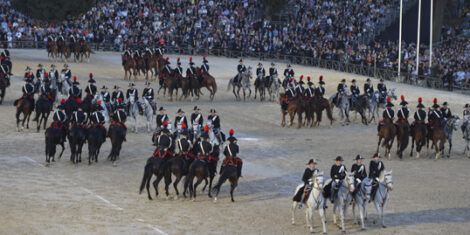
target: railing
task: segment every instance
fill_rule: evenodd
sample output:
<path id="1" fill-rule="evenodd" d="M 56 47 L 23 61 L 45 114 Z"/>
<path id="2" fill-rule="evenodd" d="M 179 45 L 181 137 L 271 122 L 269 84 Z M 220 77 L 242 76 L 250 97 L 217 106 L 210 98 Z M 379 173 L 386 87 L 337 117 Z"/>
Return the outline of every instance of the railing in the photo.
<path id="1" fill-rule="evenodd" d="M 416 76 L 409 73 L 403 72 L 401 77 L 397 77 L 397 71 L 372 65 L 354 64 L 347 61 L 340 61 L 328 60 L 309 56 L 295 55 L 288 55 L 276 53 L 253 52 L 249 52 L 217 48 L 195 48 L 173 47 L 165 47 L 166 53 L 174 54 L 195 55 L 203 55 L 222 56 L 230 58 L 257 58 L 261 61 L 267 60 L 272 61 L 310 66 L 338 71 L 381 79 L 424 87 L 439 89 L 460 90 L 470 92 L 470 84 L 466 82 L 462 84 L 449 84 L 445 82 L 440 78 L 422 75 Z M 46 42 L 24 41 L 7 42 L 8 47 L 13 48 L 25 48 L 46 49 Z M 90 43 L 92 50 L 99 51 L 122 51 L 122 45 L 118 45 L 109 43 Z"/>

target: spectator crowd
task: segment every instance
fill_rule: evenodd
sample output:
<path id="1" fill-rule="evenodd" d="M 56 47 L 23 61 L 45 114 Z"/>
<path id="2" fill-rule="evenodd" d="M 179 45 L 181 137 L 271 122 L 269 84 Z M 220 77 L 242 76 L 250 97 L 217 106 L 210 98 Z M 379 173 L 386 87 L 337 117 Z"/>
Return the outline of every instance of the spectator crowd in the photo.
<path id="1" fill-rule="evenodd" d="M 263 7 L 259 0 L 171 0 L 98 0 L 96 6 L 79 18 L 68 20 L 56 25 L 52 25 L 29 18 L 11 8 L 9 0 L 0 0 L 0 40 L 13 48 L 15 41 L 24 41 L 45 42 L 50 33 L 67 33 L 77 31 L 85 36 L 89 42 L 95 43 L 112 44 L 116 50 L 123 50 L 126 44 L 137 45 L 160 45 L 166 47 L 201 49 L 219 49 L 242 51 L 246 54 L 266 53 L 270 56 L 287 55 L 307 56 L 316 59 L 332 60 L 380 68 L 397 70 L 398 52 L 398 42 L 366 42 L 365 35 L 379 24 L 397 5 L 399 0 L 350 0 L 346 1 L 326 0 L 291 0 L 283 12 L 288 18 L 283 21 L 270 21 L 263 18 Z M 433 49 L 433 67 L 429 68 L 429 51 L 424 48 L 420 50 L 420 75 L 438 76 L 450 82 L 454 82 L 470 80 L 470 40 L 446 36 L 449 30 L 444 29 L 444 41 Z M 416 44 L 402 43 L 402 73 L 410 76 L 416 73 Z M 464 31 L 470 28 L 467 21 L 459 30 Z"/>

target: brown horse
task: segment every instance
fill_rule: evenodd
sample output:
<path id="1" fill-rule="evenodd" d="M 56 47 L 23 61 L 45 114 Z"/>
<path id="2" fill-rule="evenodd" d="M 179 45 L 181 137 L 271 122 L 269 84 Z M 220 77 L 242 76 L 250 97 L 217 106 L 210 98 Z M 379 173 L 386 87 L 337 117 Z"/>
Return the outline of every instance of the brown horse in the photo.
<path id="1" fill-rule="evenodd" d="M 20 120 L 21 122 L 20 117 L 19 119 L 21 112 L 23 115 L 23 117 L 21 130 L 23 130 L 26 119 L 27 119 L 27 124 L 26 128 L 29 129 L 29 120 L 33 110 L 34 101 L 27 98 L 23 98 L 19 100 L 15 104 L 17 108 L 16 114 L 17 126 L 17 131 L 20 131 L 19 126 Z"/>
<path id="2" fill-rule="evenodd" d="M 74 60 L 75 62 L 79 61 L 80 57 L 81 48 L 80 43 L 73 43 L 75 44 L 71 45 L 71 49 L 74 55 Z"/>
<path id="3" fill-rule="evenodd" d="M 154 80 L 157 81 L 157 79 L 159 79 L 162 72 L 165 66 L 166 60 L 161 56 L 153 56 L 155 57 L 154 60 L 155 61 L 154 65 L 155 75 Z M 158 78 L 157 77 L 158 75 Z"/>
<path id="4" fill-rule="evenodd" d="M 147 75 L 146 64 L 144 58 L 143 58 L 139 56 L 137 57 L 134 58 L 134 59 L 136 62 L 136 67 L 137 65 L 136 69 L 139 76 L 141 75 L 141 72 L 140 74 L 141 70 L 143 75 L 144 75 L 145 78 Z"/>
<path id="5" fill-rule="evenodd" d="M 320 123 L 322 119 L 322 115 L 324 110 L 326 111 L 327 116 L 330 121 L 330 125 L 332 125 L 334 120 L 332 114 L 331 107 L 329 102 L 326 98 L 320 97 L 315 97 L 312 102 L 313 103 L 312 110 L 312 116 L 311 118 L 313 122 L 313 114 L 316 114 L 316 120 L 313 124 L 313 126 L 319 126 Z"/>
<path id="6" fill-rule="evenodd" d="M 429 149 L 429 141 L 432 140 L 432 144 L 431 149 L 433 145 L 435 148 L 435 160 L 439 159 L 441 153 L 444 149 L 444 145 L 446 141 L 446 135 L 444 129 L 440 126 L 435 126 L 437 127 L 432 127 L 428 133 L 427 144 L 427 149 Z"/>
<path id="7" fill-rule="evenodd" d="M 60 55 L 62 59 L 66 62 L 67 62 L 67 61 L 71 56 L 71 51 L 69 47 L 65 45 L 63 47 L 62 45 L 62 50 L 60 51 L 61 55 Z"/>
<path id="8" fill-rule="evenodd" d="M 90 60 L 90 54 L 93 53 L 89 44 L 85 43 L 83 43 L 82 45 L 81 43 L 80 49 L 81 47 L 80 52 L 80 61 L 83 62 L 83 59 L 86 58 L 88 63 Z"/>
<path id="9" fill-rule="evenodd" d="M 302 124 L 302 114 L 305 112 L 307 103 L 299 98 L 295 98 L 290 101 L 287 106 L 287 110 L 282 107 L 282 102 L 286 100 L 286 97 L 284 93 L 281 93 L 280 96 L 281 109 L 282 117 L 282 121 L 281 125 L 283 128 L 286 124 L 285 116 L 288 112 L 290 119 L 289 126 L 293 126 L 293 121 L 295 117 L 296 114 L 298 118 L 298 120 L 297 128 L 300 128 Z"/>
<path id="10" fill-rule="evenodd" d="M 153 80 L 151 79 L 157 76 L 154 76 L 154 68 L 156 67 L 155 62 L 156 64 L 156 60 L 153 57 L 149 56 L 146 60 L 146 81 L 149 81 L 149 71 L 150 73 L 150 80 Z"/>
<path id="11" fill-rule="evenodd" d="M 383 138 L 384 140 L 382 147 L 385 147 L 385 156 L 389 159 L 391 158 L 390 154 L 394 139 L 397 131 L 396 128 L 391 119 L 386 118 L 382 127 L 380 128 L 378 145 L 377 148 L 376 153 L 379 153 L 379 148 Z"/>
<path id="12" fill-rule="evenodd" d="M 216 81 L 214 77 L 207 73 L 202 73 L 200 67 L 196 67 L 196 74 L 198 74 L 198 76 L 202 76 L 202 84 L 200 84 L 201 89 L 203 87 L 205 87 L 210 93 L 210 101 L 213 101 L 215 95 L 217 91 L 217 86 Z"/>
<path id="13" fill-rule="evenodd" d="M 134 75 L 134 81 L 136 81 L 137 72 L 136 69 L 136 63 L 134 59 L 130 56 L 122 55 L 123 67 L 125 72 L 124 79 L 125 80 L 131 80 L 131 76 Z M 129 77 L 127 77 L 127 75 L 129 72 Z"/>
<path id="14" fill-rule="evenodd" d="M 58 55 L 59 54 L 58 47 L 56 43 L 54 43 L 50 45 L 48 49 L 48 57 L 49 57 L 55 60 L 56 61 L 57 61 Z"/>
<path id="15" fill-rule="evenodd" d="M 421 121 L 422 122 L 417 122 L 413 125 L 411 129 L 412 145 L 410 155 L 411 158 L 413 154 L 414 144 L 416 141 L 416 158 L 420 158 L 420 153 L 422 148 L 426 143 L 427 130 L 425 124 Z"/>
<path id="16" fill-rule="evenodd" d="M 410 127 L 407 121 L 398 121 L 396 125 L 397 135 L 396 134 L 397 144 L 397 154 L 401 160 L 403 156 L 403 152 L 406 148 L 408 146 L 410 134 L 409 133 Z"/>

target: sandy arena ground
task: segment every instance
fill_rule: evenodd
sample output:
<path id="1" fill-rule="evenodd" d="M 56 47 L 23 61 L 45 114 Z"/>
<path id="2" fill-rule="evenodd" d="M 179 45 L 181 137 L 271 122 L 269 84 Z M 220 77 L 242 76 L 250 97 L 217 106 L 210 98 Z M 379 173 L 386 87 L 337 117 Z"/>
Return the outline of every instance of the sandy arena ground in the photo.
<path id="1" fill-rule="evenodd" d="M 197 102 L 169 102 L 161 96 L 157 103 L 164 105 L 173 120 L 176 110 L 181 107 L 189 118 L 193 106 L 197 104 L 207 118 L 209 108 L 216 108 L 222 120 L 222 128 L 226 133 L 231 128 L 235 129 L 241 148 L 241 157 L 245 160 L 244 175 L 235 194 L 236 203 L 229 202 L 228 185 L 224 186 L 216 204 L 205 195 L 199 195 L 196 202 L 182 199 L 166 200 L 162 197 L 150 202 L 145 194 L 139 195 L 138 190 L 146 160 L 152 153 L 151 136 L 145 129 L 143 120 L 139 122 L 139 134 L 129 133 L 123 147 L 120 159 L 115 167 L 106 159 L 110 149 L 109 139 L 102 148 L 99 163 L 89 166 L 85 163 L 75 167 L 68 161 L 70 152 L 67 148 L 62 159 L 48 167 L 44 167 L 44 132 L 35 132 L 36 123 L 30 122 L 31 128 L 21 133 L 16 132 L 15 125 L 13 101 L 20 96 L 24 68 L 28 65 L 35 70 L 38 62 L 49 66 L 45 51 L 29 50 L 11 50 L 14 76 L 4 104 L 0 106 L 0 147 L 0 234 L 228 234 L 306 234 L 304 211 L 296 211 L 297 225 L 291 225 L 290 215 L 291 197 L 309 158 L 320 158 L 319 168 L 328 174 L 336 156 L 341 155 L 346 159 L 345 164 L 349 170 L 356 155 L 363 154 L 369 158 L 374 153 L 377 142 L 376 125 L 365 126 L 359 123 L 359 119 L 349 126 L 341 126 L 337 120 L 331 127 L 325 120 L 320 127 L 310 129 L 280 128 L 280 108 L 278 103 L 253 101 L 235 102 L 232 93 L 226 91 L 227 81 L 234 75 L 238 59 L 217 58 L 209 57 L 211 72 L 217 79 L 218 89 L 214 103 L 209 103 L 207 95 Z M 401 162 L 394 154 L 392 161 L 384 160 L 385 168 L 393 170 L 394 189 L 391 193 L 385 219 L 388 228 L 384 229 L 367 221 L 367 231 L 361 231 L 359 225 L 353 223 L 351 211 L 347 216 L 347 233 L 362 234 L 468 234 L 470 227 L 470 185 L 468 179 L 470 160 L 463 155 L 464 144 L 460 131 L 454 135 L 454 150 L 450 159 L 432 160 L 425 155 L 419 160 L 412 160 L 407 157 Z M 94 73 L 98 87 L 120 85 L 124 91 L 128 84 L 123 79 L 119 53 L 93 53 L 90 63 L 69 63 L 73 74 L 77 75 L 84 89 L 89 72 Z M 418 97 L 423 97 L 425 106 L 430 106 L 434 97 L 438 97 L 439 102 L 448 101 L 453 112 L 461 116 L 464 103 L 470 103 L 468 96 L 392 83 L 387 83 L 388 88 L 397 88 L 398 96 L 405 94 L 413 113 Z M 357 79 L 361 89 L 366 78 L 358 76 L 302 66 L 293 66 L 297 75 L 312 76 L 317 83 L 319 75 L 323 75 L 327 84 L 327 94 L 332 95 L 340 79 Z M 340 230 L 332 224 L 331 204 L 327 212 L 327 227 L 329 234 L 340 234 Z M 321 232 L 318 214 L 314 213 L 315 232 Z M 375 208 L 369 203 L 369 218 L 376 218 Z M 136 84 L 140 93 L 144 86 L 141 78 Z M 188 57 L 182 56 L 183 65 L 186 69 Z M 248 60 L 247 64 L 255 66 L 258 61 Z M 195 57 L 196 64 L 200 65 L 202 57 Z M 172 66 L 176 61 L 176 55 L 171 55 Z M 278 70 L 283 71 L 285 64 L 278 64 Z M 61 70 L 63 63 L 56 63 Z M 85 145 L 84 157 L 88 152 Z"/>

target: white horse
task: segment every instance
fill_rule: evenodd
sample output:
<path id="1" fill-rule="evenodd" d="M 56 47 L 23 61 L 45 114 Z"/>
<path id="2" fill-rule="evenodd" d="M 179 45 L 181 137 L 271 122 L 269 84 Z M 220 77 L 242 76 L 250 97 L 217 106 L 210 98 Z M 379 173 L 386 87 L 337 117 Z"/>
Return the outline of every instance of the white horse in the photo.
<path id="1" fill-rule="evenodd" d="M 153 117 L 153 110 L 152 106 L 149 101 L 145 98 L 143 98 L 143 102 L 141 103 L 143 111 L 143 115 L 147 116 L 146 117 L 147 123 L 147 130 L 149 133 L 152 129 Z"/>
<path id="2" fill-rule="evenodd" d="M 446 138 L 449 144 L 449 150 L 447 156 L 449 159 L 452 148 L 452 138 L 454 129 L 456 131 L 457 131 L 460 123 L 460 120 L 458 116 L 454 115 L 448 119 L 445 123 L 444 125 L 444 129 L 446 136 Z M 442 153 L 443 152 L 445 154 L 443 149 Z"/>
<path id="3" fill-rule="evenodd" d="M 251 86 L 252 72 L 252 68 L 250 65 L 247 70 L 244 74 L 241 74 L 237 75 L 239 81 L 235 82 L 233 77 L 229 82 L 228 84 L 227 91 L 230 90 L 231 86 L 233 86 L 233 90 L 232 91 L 235 96 L 236 100 L 241 100 L 240 94 L 239 94 L 241 89 L 243 89 L 244 101 L 246 100 L 246 90 L 250 91 L 249 92 L 248 97 L 249 99 L 251 95 Z"/>
<path id="4" fill-rule="evenodd" d="M 464 150 L 464 154 L 466 154 L 469 159 L 470 157 L 470 125 L 467 124 L 464 130 L 464 137 L 466 144 L 466 146 Z"/>
<path id="5" fill-rule="evenodd" d="M 224 149 L 223 148 L 222 144 L 223 146 L 222 140 L 219 139 L 215 133 L 214 130 L 212 122 L 212 120 L 208 119 L 206 122 L 206 123 L 209 127 L 208 136 L 209 134 L 210 143 L 211 143 L 213 147 L 219 147 L 220 149 Z M 220 136 L 223 133 L 219 133 Z"/>
<path id="6" fill-rule="evenodd" d="M 378 220 L 374 221 L 374 224 L 378 222 L 380 219 L 382 227 L 384 228 L 386 227 L 384 223 L 384 213 L 386 205 L 389 195 L 390 190 L 391 192 L 393 188 L 392 171 L 385 171 L 383 172 L 382 172 L 379 178 L 379 183 L 378 183 L 376 191 L 375 196 L 373 199 L 378 215 L 377 219 Z"/>
<path id="7" fill-rule="evenodd" d="M 306 187 L 311 187 L 311 191 L 307 200 L 306 215 L 306 225 L 309 226 L 311 232 L 313 233 L 313 223 L 314 225 L 313 216 L 313 210 L 318 210 L 322 222 L 323 228 L 323 233 L 326 234 L 326 228 L 324 212 L 324 208 L 325 200 L 322 194 L 324 183 L 324 172 L 316 173 L 312 176 L 310 181 L 310 185 Z M 295 210 L 297 206 L 298 202 L 294 201 L 291 208 L 292 220 L 292 224 L 295 224 Z M 296 195 L 298 191 L 305 184 L 300 184 L 296 189 L 294 195 Z"/>
<path id="8" fill-rule="evenodd" d="M 268 87 L 268 92 L 270 96 L 270 101 L 276 101 L 276 103 L 279 99 L 279 95 L 280 83 L 277 75 L 273 75 L 271 78 L 271 81 Z"/>
<path id="9" fill-rule="evenodd" d="M 380 98 L 381 95 L 380 95 L 379 91 L 375 91 L 370 98 L 369 107 L 368 106 L 369 114 L 369 121 L 370 123 L 373 119 L 376 123 L 376 114 L 378 119 L 379 116 L 380 118 L 379 112 L 379 108 L 380 108 L 384 109 L 387 102 L 386 101 L 388 97 L 393 98 L 391 99 L 397 100 L 396 88 L 391 88 L 393 89 L 388 90 L 385 98 L 384 96 L 382 101 Z"/>
<path id="10" fill-rule="evenodd" d="M 71 79 L 65 79 L 65 74 L 61 74 L 61 76 L 60 83 L 62 84 L 61 91 L 60 91 L 63 96 L 68 97 L 69 95 L 69 91 L 71 87 L 72 83 L 70 80 Z"/>
<path id="11" fill-rule="evenodd" d="M 332 109 L 335 107 L 339 108 L 340 115 L 341 117 L 342 125 L 351 123 L 350 122 L 349 116 L 350 106 L 350 101 L 349 103 L 350 98 L 349 94 L 349 90 L 346 86 L 344 89 L 344 94 L 336 94 L 331 97 L 330 98 L 330 102 Z M 336 99 L 336 102 L 333 101 Z"/>
<path id="12" fill-rule="evenodd" d="M 101 106 L 103 108 L 102 113 L 105 118 L 105 122 L 109 122 L 109 112 L 103 97 L 101 93 L 97 93 L 94 98 L 93 103 L 97 103 L 97 101 L 101 101 L 100 107 Z"/>
<path id="13" fill-rule="evenodd" d="M 350 202 L 348 200 L 348 196 L 350 192 L 354 192 L 354 178 L 353 174 L 349 173 L 346 173 L 346 176 L 338 190 L 336 197 L 335 199 L 334 197 L 333 216 L 333 223 L 337 225 L 337 220 L 336 209 L 338 208 L 339 215 L 341 219 L 341 223 L 340 227 L 343 232 L 345 232 L 345 228 L 344 223 L 346 211 L 348 206 Z M 332 198 L 335 195 L 331 195 Z"/>
<path id="14" fill-rule="evenodd" d="M 372 183 L 371 179 L 366 177 L 361 183 L 359 188 L 357 190 L 356 195 L 350 194 L 353 199 L 352 209 L 355 222 L 357 223 L 357 220 L 355 212 L 355 206 L 357 206 L 359 211 L 360 217 L 361 226 L 362 230 L 365 230 L 364 219 L 366 214 L 367 208 L 367 204 L 370 199 L 371 192 L 372 188 Z"/>
<path id="15" fill-rule="evenodd" d="M 137 132 L 137 124 L 138 108 L 138 104 L 136 101 L 134 96 L 130 96 L 129 99 L 129 116 L 132 120 L 133 124 L 133 130 L 136 134 Z"/>

